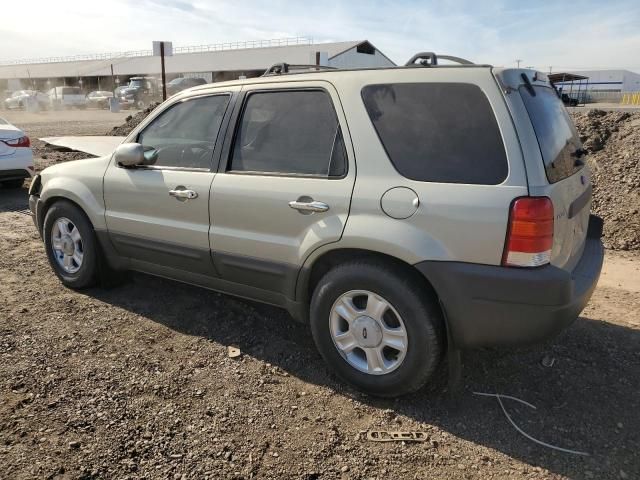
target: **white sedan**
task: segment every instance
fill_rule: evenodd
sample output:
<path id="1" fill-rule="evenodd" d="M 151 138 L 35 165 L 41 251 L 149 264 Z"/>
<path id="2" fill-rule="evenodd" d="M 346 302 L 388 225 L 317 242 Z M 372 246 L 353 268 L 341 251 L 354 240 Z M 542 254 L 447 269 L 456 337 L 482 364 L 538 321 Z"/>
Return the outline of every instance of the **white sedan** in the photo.
<path id="1" fill-rule="evenodd" d="M 4 119 L 0 118 L 0 184 L 5 188 L 20 188 L 23 184 L 25 179 L 30 178 L 34 175 L 33 155 L 30 145 L 30 139 L 23 131 L 12 125 Z"/>

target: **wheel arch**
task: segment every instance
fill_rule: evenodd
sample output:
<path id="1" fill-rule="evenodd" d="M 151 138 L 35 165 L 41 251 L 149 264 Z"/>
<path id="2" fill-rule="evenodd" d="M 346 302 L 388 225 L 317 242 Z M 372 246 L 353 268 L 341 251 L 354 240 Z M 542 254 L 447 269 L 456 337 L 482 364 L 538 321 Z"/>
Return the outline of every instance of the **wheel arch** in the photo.
<path id="1" fill-rule="evenodd" d="M 63 176 L 46 179 L 43 183 L 42 191 L 40 197 L 43 203 L 42 220 L 44 223 L 46 212 L 55 201 L 65 200 L 70 202 L 77 206 L 88 218 L 95 230 L 105 230 L 104 207 L 101 197 L 97 198 L 87 185 L 78 179 Z"/>
<path id="2" fill-rule="evenodd" d="M 87 218 L 92 227 L 95 228 L 94 224 L 84 208 L 76 201 L 68 197 L 59 195 L 55 195 L 47 198 L 43 203 L 42 209 L 42 213 L 39 219 L 39 223 L 38 227 L 41 232 L 44 226 L 44 220 L 50 208 L 56 203 L 61 201 L 65 201 L 71 204 L 79 209 Z"/>
<path id="3" fill-rule="evenodd" d="M 308 305 L 316 285 L 323 276 L 334 267 L 347 261 L 360 260 L 369 260 L 393 266 L 411 276 L 439 304 L 439 297 L 436 290 L 430 281 L 412 265 L 396 257 L 382 252 L 364 249 L 352 248 L 337 248 L 326 251 L 314 258 L 310 264 L 303 267 L 298 277 L 296 288 L 296 299 Z"/>

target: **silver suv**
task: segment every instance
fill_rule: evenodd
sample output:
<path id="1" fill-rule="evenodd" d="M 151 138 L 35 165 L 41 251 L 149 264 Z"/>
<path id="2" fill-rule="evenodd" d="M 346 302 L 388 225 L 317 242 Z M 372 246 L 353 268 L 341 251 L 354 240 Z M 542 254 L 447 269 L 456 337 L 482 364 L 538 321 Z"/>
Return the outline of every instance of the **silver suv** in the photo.
<path id="1" fill-rule="evenodd" d="M 461 349 L 537 342 L 554 335 L 578 316 L 595 288 L 602 265 L 601 221 L 590 215 L 591 186 L 578 135 L 560 99 L 544 75 L 537 71 L 466 64 L 439 67 L 435 54 L 420 54 L 404 67 L 379 69 L 289 72 L 284 64 L 260 78 L 199 86 L 179 93 L 158 107 L 110 156 L 60 164 L 46 169 L 31 183 L 30 205 L 52 267 L 65 286 L 79 289 L 95 284 L 107 271 L 140 271 L 283 307 L 297 320 L 309 322 L 318 349 L 330 367 L 345 380 L 374 395 L 395 396 L 418 389 L 430 378 L 447 350 L 453 360 Z"/>

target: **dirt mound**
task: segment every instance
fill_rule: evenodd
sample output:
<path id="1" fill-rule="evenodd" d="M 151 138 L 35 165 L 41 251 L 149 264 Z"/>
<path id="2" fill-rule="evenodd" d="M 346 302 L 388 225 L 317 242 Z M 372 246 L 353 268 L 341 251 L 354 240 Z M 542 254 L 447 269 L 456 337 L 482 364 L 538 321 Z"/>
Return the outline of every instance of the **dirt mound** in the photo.
<path id="1" fill-rule="evenodd" d="M 151 103 L 148 107 L 134 115 L 131 115 L 125 118 L 125 123 L 119 126 L 115 127 L 110 131 L 106 133 L 106 135 L 113 136 L 126 136 L 152 112 L 160 103 Z"/>
<path id="2" fill-rule="evenodd" d="M 616 112 L 607 112 L 600 110 L 592 110 L 585 113 L 576 113 L 572 115 L 585 149 L 589 151 L 588 160 L 592 173 L 594 191 L 592 211 L 604 219 L 604 243 L 607 248 L 622 250 L 636 250 L 640 248 L 640 113 Z"/>

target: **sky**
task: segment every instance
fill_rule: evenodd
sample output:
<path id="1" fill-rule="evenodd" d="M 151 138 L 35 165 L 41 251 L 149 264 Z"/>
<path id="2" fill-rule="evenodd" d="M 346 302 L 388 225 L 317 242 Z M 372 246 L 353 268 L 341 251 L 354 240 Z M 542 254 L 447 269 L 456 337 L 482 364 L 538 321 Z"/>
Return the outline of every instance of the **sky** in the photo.
<path id="1" fill-rule="evenodd" d="M 181 46 L 302 36 L 312 38 L 317 42 L 367 39 L 396 63 L 403 64 L 416 52 L 427 51 L 458 56 L 480 63 L 487 63 L 499 66 L 514 66 L 519 58 L 522 66 L 531 66 L 544 71 L 619 68 L 640 71 L 640 0 L 612 0 L 608 2 L 585 0 L 566 2 L 550 0 L 487 0 L 479 1 L 457 0 L 430 1 L 402 0 L 388 1 L 368 0 L 309 0 L 299 1 L 270 0 L 23 0 L 11 10 L 20 13 L 18 21 L 0 21 L 0 61 L 7 60 L 150 49 L 152 40 L 172 41 L 174 46 Z"/>

